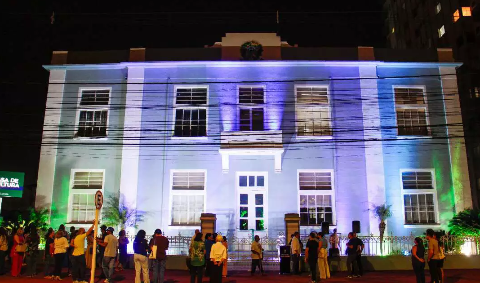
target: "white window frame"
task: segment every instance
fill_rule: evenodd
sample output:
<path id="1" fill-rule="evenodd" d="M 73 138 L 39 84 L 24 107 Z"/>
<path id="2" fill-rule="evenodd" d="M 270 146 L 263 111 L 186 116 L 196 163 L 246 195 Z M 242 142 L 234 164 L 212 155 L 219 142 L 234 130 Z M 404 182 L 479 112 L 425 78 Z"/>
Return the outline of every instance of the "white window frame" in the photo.
<path id="1" fill-rule="evenodd" d="M 263 231 L 259 231 L 255 230 L 256 235 L 257 234 L 263 233 L 267 234 L 268 230 L 268 225 L 269 221 L 268 216 L 269 209 L 268 204 L 268 182 L 269 180 L 267 171 L 237 171 L 235 175 L 235 191 L 236 193 L 235 198 L 236 202 L 235 209 L 235 230 L 239 233 L 250 233 L 252 230 L 240 230 L 240 218 L 239 214 L 240 204 L 240 195 L 242 192 L 251 193 L 249 192 L 255 193 L 255 190 L 248 189 L 248 185 L 245 189 L 241 189 L 239 185 L 239 176 L 264 176 L 264 190 L 258 190 L 258 192 L 264 194 L 264 205 L 263 203 L 264 211 L 264 225 L 265 229 Z M 250 203 L 248 206 L 250 207 Z"/>
<path id="2" fill-rule="evenodd" d="M 400 169 L 399 178 L 401 189 L 402 214 L 402 220 L 405 228 L 425 228 L 436 227 L 439 223 L 440 218 L 439 211 L 437 191 L 435 171 L 433 168 L 425 169 L 413 169 Z M 404 195 L 408 195 L 419 194 L 433 194 L 434 207 L 435 211 L 434 216 L 435 214 L 435 223 L 431 223 L 409 224 L 405 223 L 405 206 Z M 405 172 L 430 172 L 432 175 L 432 184 L 433 188 L 432 190 L 422 189 L 409 189 L 405 190 L 403 185 L 402 174 Z"/>
<path id="3" fill-rule="evenodd" d="M 325 84 L 310 84 L 304 85 L 296 84 L 294 87 L 295 110 L 295 135 L 294 133 L 296 139 L 306 140 L 310 140 L 312 139 L 316 140 L 327 139 L 333 139 L 333 130 L 332 107 L 332 103 L 331 99 L 330 86 Z M 301 108 L 304 107 L 309 107 L 328 108 L 328 113 L 330 121 L 330 128 L 332 132 L 332 135 L 326 136 L 300 136 L 296 133 L 298 133 L 298 125 L 297 120 L 298 122 L 297 108 Z M 297 104 L 297 88 L 305 88 L 311 87 L 326 88 L 328 101 L 328 106 L 311 105 L 301 104 Z"/>
<path id="4" fill-rule="evenodd" d="M 430 126 L 428 100 L 426 94 L 426 85 L 393 85 L 392 87 L 394 107 L 395 107 L 395 112 L 394 119 L 395 117 L 396 135 L 397 139 L 427 139 L 432 138 L 432 131 Z M 425 109 L 426 128 L 427 126 L 428 135 L 399 135 L 398 131 L 397 108 L 402 109 Z M 422 89 L 425 104 L 416 106 L 412 104 L 410 105 L 397 105 L 396 100 L 395 91 L 398 87 L 399 88 Z"/>
<path id="5" fill-rule="evenodd" d="M 110 110 L 110 106 L 112 98 L 112 87 L 80 87 L 78 91 L 77 108 L 75 121 L 74 134 L 74 139 L 82 140 L 97 141 L 107 140 L 109 136 L 109 128 L 111 112 Z M 79 129 L 80 112 L 87 110 L 97 110 L 101 111 L 103 110 L 107 110 L 106 136 L 98 138 L 92 137 L 75 137 Z M 82 97 L 83 90 L 109 90 L 109 99 L 107 105 L 93 106 L 82 106 L 80 105 Z"/>
<path id="6" fill-rule="evenodd" d="M 72 206 L 73 198 L 73 194 L 94 194 L 98 191 L 101 191 L 103 194 L 105 190 L 105 169 L 71 169 L 69 187 L 68 205 L 67 218 L 67 224 L 76 224 L 81 225 L 85 223 L 82 223 L 72 222 L 73 212 L 73 204 Z M 74 183 L 74 177 L 77 172 L 103 172 L 102 189 L 73 189 Z M 100 214 L 99 219 L 101 219 L 101 215 Z"/>
<path id="7" fill-rule="evenodd" d="M 334 226 L 335 228 L 337 222 L 336 221 L 336 210 L 335 191 L 336 193 L 335 184 L 335 175 L 333 169 L 298 169 L 297 172 L 297 211 L 300 216 L 300 195 L 330 195 L 332 204 L 332 222 L 334 222 L 330 224 L 330 227 Z M 300 190 L 300 173 L 330 173 L 331 175 L 332 190 L 326 191 L 328 190 Z M 300 226 L 303 227 L 316 228 L 320 228 L 321 224 L 319 225 L 314 225 Z"/>
<path id="8" fill-rule="evenodd" d="M 251 110 L 257 108 L 262 108 L 263 110 L 263 131 L 268 131 L 267 130 L 265 126 L 266 114 L 267 96 L 266 89 L 266 85 L 237 85 L 237 88 L 236 93 L 237 97 L 236 101 L 238 106 L 237 112 L 238 122 L 238 131 L 243 132 L 249 133 L 262 132 L 262 131 L 254 131 L 252 130 L 248 131 L 244 131 L 240 130 L 241 114 L 241 109 L 247 109 Z M 240 103 L 240 88 L 263 88 L 264 100 L 263 104 L 244 103 Z"/>
<path id="9" fill-rule="evenodd" d="M 209 85 L 174 85 L 173 102 L 173 114 L 172 126 L 171 131 L 172 129 L 171 139 L 188 140 L 192 140 L 196 141 L 201 140 L 208 140 L 208 127 L 209 115 L 208 111 L 209 99 Z M 179 137 L 175 136 L 175 132 L 176 112 L 177 109 L 195 110 L 199 110 L 201 109 L 206 111 L 206 136 L 200 137 Z M 177 96 L 177 89 L 191 89 L 194 88 L 204 88 L 207 90 L 206 105 L 191 106 L 183 104 L 176 104 Z"/>
<path id="10" fill-rule="evenodd" d="M 169 203 L 168 222 L 169 228 L 176 229 L 186 229 L 199 228 L 200 224 L 187 225 L 183 224 L 177 225 L 172 224 L 173 208 L 173 195 L 204 195 L 204 200 L 203 213 L 207 212 L 207 169 L 170 169 L 170 181 L 169 188 L 170 186 Z M 204 174 L 204 190 L 173 190 L 173 175 L 178 172 L 184 173 L 187 172 L 196 172 L 194 173 L 203 172 Z"/>

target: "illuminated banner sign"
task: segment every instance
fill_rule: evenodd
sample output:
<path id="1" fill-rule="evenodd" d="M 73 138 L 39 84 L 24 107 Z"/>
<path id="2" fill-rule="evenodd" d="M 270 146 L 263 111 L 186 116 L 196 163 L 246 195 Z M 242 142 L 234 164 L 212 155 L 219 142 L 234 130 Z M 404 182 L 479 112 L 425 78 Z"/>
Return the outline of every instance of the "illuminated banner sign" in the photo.
<path id="1" fill-rule="evenodd" d="M 0 171 L 0 197 L 22 197 L 24 184 L 24 173 L 16 172 L 12 172 Z"/>

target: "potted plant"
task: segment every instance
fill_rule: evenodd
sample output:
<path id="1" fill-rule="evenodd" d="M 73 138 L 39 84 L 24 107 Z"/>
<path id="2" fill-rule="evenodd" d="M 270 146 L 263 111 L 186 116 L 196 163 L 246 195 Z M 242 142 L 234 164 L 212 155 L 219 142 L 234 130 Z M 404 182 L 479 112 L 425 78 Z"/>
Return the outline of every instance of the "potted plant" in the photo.
<path id="1" fill-rule="evenodd" d="M 383 204 L 381 205 L 377 205 L 373 207 L 373 211 L 376 218 L 377 217 L 380 221 L 379 225 L 380 239 L 380 248 L 382 255 L 383 253 L 383 240 L 386 227 L 386 225 L 385 221 L 392 216 L 391 205 Z"/>
<path id="2" fill-rule="evenodd" d="M 135 208 L 129 207 L 123 200 L 120 200 L 120 195 L 113 195 L 108 198 L 103 208 L 103 224 L 117 228 L 121 230 L 125 229 L 129 227 L 137 228 L 139 223 L 144 221 L 145 212 L 139 211 Z"/>
<path id="3" fill-rule="evenodd" d="M 262 56 L 263 52 L 263 46 L 258 42 L 253 40 L 251 41 L 245 42 L 241 47 L 241 55 L 244 60 L 260 60 Z"/>

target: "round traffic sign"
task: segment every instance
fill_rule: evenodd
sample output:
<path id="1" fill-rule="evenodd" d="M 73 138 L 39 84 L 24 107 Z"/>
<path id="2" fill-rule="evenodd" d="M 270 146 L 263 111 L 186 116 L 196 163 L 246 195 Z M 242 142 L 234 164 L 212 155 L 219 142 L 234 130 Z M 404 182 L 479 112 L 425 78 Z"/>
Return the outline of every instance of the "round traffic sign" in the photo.
<path id="1" fill-rule="evenodd" d="M 101 191 L 97 191 L 95 195 L 95 203 L 96 209 L 101 209 L 101 208 L 103 204 L 103 193 Z"/>

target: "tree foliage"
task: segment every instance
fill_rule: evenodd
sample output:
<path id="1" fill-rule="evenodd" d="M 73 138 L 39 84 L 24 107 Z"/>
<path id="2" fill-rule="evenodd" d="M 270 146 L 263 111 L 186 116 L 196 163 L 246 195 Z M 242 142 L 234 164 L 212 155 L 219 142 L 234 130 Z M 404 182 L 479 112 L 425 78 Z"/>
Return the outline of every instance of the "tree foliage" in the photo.
<path id="1" fill-rule="evenodd" d="M 263 51 L 263 47 L 259 42 L 252 40 L 253 41 L 248 41 L 243 44 L 242 45 L 240 49 L 241 55 L 244 60 L 260 60 L 262 57 Z"/>
<path id="2" fill-rule="evenodd" d="M 454 216 L 450 221 L 448 225 L 451 234 L 465 236 L 480 236 L 480 211 L 475 209 L 465 209 Z"/>
<path id="3" fill-rule="evenodd" d="M 49 216 L 50 212 L 48 208 L 41 208 L 37 209 L 33 208 L 29 208 L 27 212 L 22 215 L 21 213 L 16 214 L 12 219 L 8 220 L 2 222 L 2 226 L 9 230 L 14 231 L 20 228 L 25 228 L 34 225 L 38 229 L 45 231 L 48 229 L 49 221 Z"/>
<path id="4" fill-rule="evenodd" d="M 377 205 L 373 207 L 374 215 L 382 222 L 386 220 L 392 216 L 391 205 L 383 204 L 381 205 Z"/>
<path id="5" fill-rule="evenodd" d="M 103 214 L 102 223 L 108 226 L 124 229 L 127 227 L 131 227 L 138 228 L 138 224 L 144 221 L 145 212 L 139 211 L 135 208 L 128 207 L 123 200 L 123 198 L 121 202 L 119 195 L 113 195 L 108 198 L 106 202 L 103 206 Z"/>

